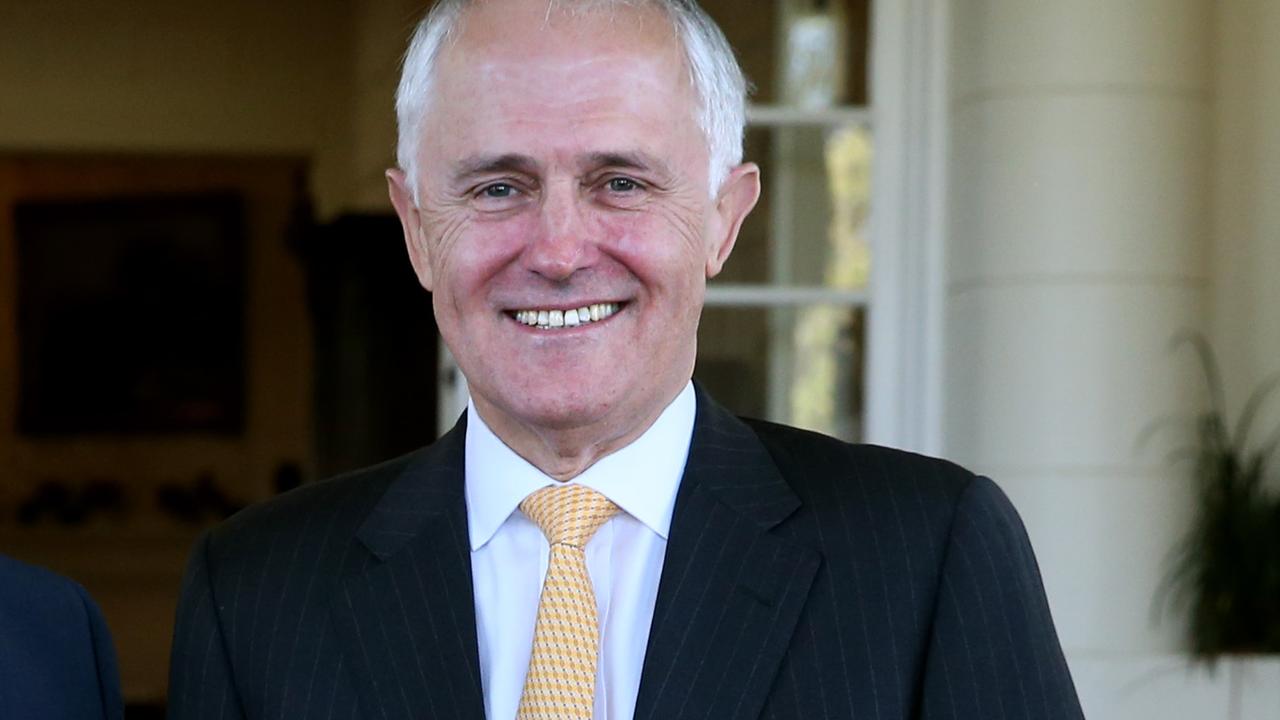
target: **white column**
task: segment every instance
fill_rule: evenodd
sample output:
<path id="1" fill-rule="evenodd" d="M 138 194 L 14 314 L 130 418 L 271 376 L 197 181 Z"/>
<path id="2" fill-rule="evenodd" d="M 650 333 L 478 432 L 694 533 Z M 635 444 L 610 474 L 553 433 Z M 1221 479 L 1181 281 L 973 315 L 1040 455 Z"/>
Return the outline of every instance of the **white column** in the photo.
<path id="1" fill-rule="evenodd" d="M 1201 396 L 1191 357 L 1168 354 L 1167 343 L 1178 331 L 1202 326 L 1207 291 L 1212 3 L 1202 0 L 956 0 L 952 6 L 950 212 L 946 304 L 948 331 L 945 439 L 948 455 L 995 478 L 1019 507 L 1036 546 L 1063 644 L 1073 663 L 1166 652 L 1181 648 L 1182 625 L 1174 618 L 1153 626 L 1150 611 L 1167 555 L 1185 528 L 1189 486 L 1163 461 L 1161 444 L 1141 452 L 1135 445 L 1147 425 L 1171 414 L 1189 415 Z"/>
<path id="2" fill-rule="evenodd" d="M 1272 0 L 1220 0 L 1216 16 L 1215 169 L 1213 244 L 1214 291 L 1211 300 L 1211 327 L 1224 364 L 1229 400 L 1237 412 L 1246 395 L 1269 374 L 1280 371 L 1280 4 Z M 1275 407 L 1258 429 L 1272 430 L 1280 420 L 1280 408 Z"/>

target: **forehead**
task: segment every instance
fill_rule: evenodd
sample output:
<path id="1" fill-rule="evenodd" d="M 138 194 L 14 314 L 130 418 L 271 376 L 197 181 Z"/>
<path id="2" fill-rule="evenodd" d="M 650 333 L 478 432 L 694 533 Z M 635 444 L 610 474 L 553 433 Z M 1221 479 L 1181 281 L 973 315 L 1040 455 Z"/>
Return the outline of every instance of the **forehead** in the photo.
<path id="1" fill-rule="evenodd" d="M 519 51 L 550 50 L 569 38 L 596 47 L 607 47 L 636 42 L 676 47 L 673 23 L 658 3 L 634 0 L 474 0 L 464 8 L 450 45 L 503 46 Z"/>
<path id="2" fill-rule="evenodd" d="M 696 125 L 696 98 L 673 25 L 662 10 L 654 6 L 617 5 L 571 10 L 550 6 L 546 0 L 486 0 L 473 4 L 465 13 L 453 38 L 440 51 L 427 114 L 428 135 L 456 146 L 482 134 L 487 142 L 504 135 L 518 141 L 520 133 L 560 131 L 571 134 L 616 130 L 621 124 L 672 136 Z"/>

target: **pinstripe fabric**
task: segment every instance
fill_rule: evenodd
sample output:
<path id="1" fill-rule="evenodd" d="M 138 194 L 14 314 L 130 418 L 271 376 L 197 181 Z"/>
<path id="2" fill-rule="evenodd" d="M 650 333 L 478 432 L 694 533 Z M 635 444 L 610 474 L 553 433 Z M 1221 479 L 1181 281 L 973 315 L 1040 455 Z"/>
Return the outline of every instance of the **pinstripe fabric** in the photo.
<path id="1" fill-rule="evenodd" d="M 677 503 L 635 717 L 648 720 L 676 717 L 909 719 L 1081 718 L 1081 711 L 1053 626 L 1030 545 L 1016 512 L 994 484 L 949 463 L 873 446 L 853 446 L 807 432 L 765 423 L 743 424 L 700 396 L 698 423 Z"/>
<path id="2" fill-rule="evenodd" d="M 215 719 L 250 718 L 336 720 L 363 718 L 478 718 L 483 716 L 462 497 L 461 450 L 465 430 L 460 426 L 430 448 L 367 470 L 302 488 L 239 514 L 202 538 L 191 555 L 179 606 L 170 668 L 169 717 Z"/>
<path id="3" fill-rule="evenodd" d="M 619 508 L 600 493 L 584 485 L 571 484 L 545 487 L 531 494 L 520 503 L 520 509 L 542 530 L 550 545 L 550 557 L 538 607 L 530 661 L 517 713 L 517 720 L 591 720 L 593 705 L 600 635 L 595 594 L 589 577 L 584 549 L 586 544 L 601 526 L 618 512 Z"/>
<path id="4" fill-rule="evenodd" d="M 947 463 L 878 447 L 849 445 L 811 433 L 734 418 L 699 391 L 697 424 L 672 523 L 635 714 L 637 720 L 684 718 L 856 718 L 860 720 L 1069 719 L 1083 717 L 1052 623 L 1029 540 L 1013 507 L 993 483 Z M 179 610 L 170 681 L 171 718 L 483 718 L 462 482 L 462 435 L 459 427 L 434 446 L 392 463 L 296 491 L 237 516 L 202 539 L 192 555 Z"/>

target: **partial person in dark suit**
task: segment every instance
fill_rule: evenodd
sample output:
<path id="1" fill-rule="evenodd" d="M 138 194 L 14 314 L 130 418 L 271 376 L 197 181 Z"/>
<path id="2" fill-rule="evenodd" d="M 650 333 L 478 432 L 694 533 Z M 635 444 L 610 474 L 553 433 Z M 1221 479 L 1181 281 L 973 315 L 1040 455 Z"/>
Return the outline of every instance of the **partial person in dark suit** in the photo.
<path id="1" fill-rule="evenodd" d="M 414 270 L 432 297 L 440 331 L 469 382 L 469 411 L 441 441 L 404 458 L 295 491 L 241 513 L 200 540 L 187 570 L 173 648 L 169 701 L 172 718 L 858 718 L 1081 718 L 1078 700 L 1055 633 L 1030 543 L 1014 509 L 994 484 L 949 463 L 733 416 L 691 382 L 705 282 L 720 271 L 759 192 L 759 169 L 741 160 L 746 83 L 722 34 L 692 1 L 442 0 L 414 34 L 397 96 L 399 168 L 387 173 Z"/>
<path id="2" fill-rule="evenodd" d="M 50 572 L 0 555 L 0 717 L 27 720 L 119 720 L 123 713 L 115 655 L 108 630 L 97 606 L 80 585 Z"/>

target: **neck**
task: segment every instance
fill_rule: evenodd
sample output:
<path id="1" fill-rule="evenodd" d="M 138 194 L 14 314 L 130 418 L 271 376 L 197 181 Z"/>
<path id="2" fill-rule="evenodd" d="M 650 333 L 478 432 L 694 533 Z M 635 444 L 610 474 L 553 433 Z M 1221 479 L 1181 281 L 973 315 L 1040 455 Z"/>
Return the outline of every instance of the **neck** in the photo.
<path id="1" fill-rule="evenodd" d="M 585 425 L 550 428 L 520 421 L 477 395 L 472 398 L 474 409 L 497 437 L 517 454 L 549 477 L 562 482 L 568 481 L 580 475 L 601 459 L 629 445 L 646 432 L 683 389 L 683 385 L 648 411 L 637 413 L 622 421 L 595 423 Z"/>

